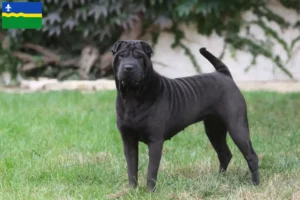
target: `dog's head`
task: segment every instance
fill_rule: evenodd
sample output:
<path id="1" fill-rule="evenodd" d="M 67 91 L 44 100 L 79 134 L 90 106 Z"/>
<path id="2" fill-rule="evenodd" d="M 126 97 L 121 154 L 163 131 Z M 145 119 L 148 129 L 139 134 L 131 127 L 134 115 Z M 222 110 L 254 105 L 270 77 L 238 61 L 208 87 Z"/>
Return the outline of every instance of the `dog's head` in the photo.
<path id="1" fill-rule="evenodd" d="M 150 59 L 152 53 L 152 49 L 150 45 L 143 41 L 135 40 L 126 40 L 122 41 L 119 41 L 115 43 L 111 51 L 112 51 L 114 57 L 113 62 L 113 68 L 115 75 L 116 81 L 120 82 L 124 86 L 134 87 L 138 87 L 152 68 L 152 65 Z"/>

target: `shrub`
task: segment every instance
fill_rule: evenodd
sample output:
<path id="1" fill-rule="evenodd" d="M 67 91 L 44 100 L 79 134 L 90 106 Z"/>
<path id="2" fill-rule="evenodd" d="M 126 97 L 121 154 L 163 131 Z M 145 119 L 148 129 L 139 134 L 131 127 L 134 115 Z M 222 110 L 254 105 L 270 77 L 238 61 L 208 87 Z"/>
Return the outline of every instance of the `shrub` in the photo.
<path id="1" fill-rule="evenodd" d="M 175 40 L 172 46 L 184 48 L 198 71 L 201 71 L 188 48 L 180 41 L 185 37 L 178 25 L 183 23 L 188 24 L 193 23 L 197 25 L 198 32 L 207 36 L 214 32 L 225 37 L 225 42 L 234 49 L 240 49 L 247 50 L 253 54 L 253 64 L 257 56 L 261 54 L 270 59 L 292 79 L 292 74 L 284 67 L 279 57 L 273 54 L 268 41 L 258 41 L 253 38 L 239 36 L 239 30 L 243 27 L 255 23 L 263 29 L 265 33 L 280 43 L 289 55 L 290 47 L 269 27 L 264 23 L 263 19 L 276 22 L 282 28 L 293 26 L 300 26 L 300 21 L 296 24 L 290 24 L 281 17 L 267 8 L 267 1 L 247 0 L 180 0 L 176 1 L 170 0 L 148 0 L 142 1 L 130 0 L 43 0 L 43 28 L 39 30 L 10 30 L 0 32 L 0 39 L 2 43 L 0 54 L 1 70 L 10 70 L 14 75 L 18 72 L 25 77 L 31 76 L 36 77 L 40 76 L 55 77 L 61 79 L 93 79 L 111 75 L 111 58 L 110 49 L 113 43 L 120 39 L 140 39 L 147 35 L 151 35 L 154 44 L 162 31 L 167 31 L 176 35 Z M 245 22 L 242 17 L 242 13 L 251 9 L 258 17 L 258 21 Z M 300 3 L 296 0 L 279 0 L 286 7 L 300 11 Z M 296 38 L 294 42 L 295 44 L 300 38 Z"/>

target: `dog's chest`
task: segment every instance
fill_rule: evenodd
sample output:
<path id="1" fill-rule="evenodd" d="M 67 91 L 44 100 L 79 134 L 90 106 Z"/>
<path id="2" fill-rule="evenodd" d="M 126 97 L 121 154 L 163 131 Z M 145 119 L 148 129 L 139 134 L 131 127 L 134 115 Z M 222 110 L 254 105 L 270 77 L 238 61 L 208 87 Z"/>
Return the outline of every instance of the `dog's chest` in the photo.
<path id="1" fill-rule="evenodd" d="M 122 135 L 123 134 L 135 134 L 138 136 L 139 140 L 146 143 L 152 140 L 153 134 L 160 132 L 157 131 L 161 124 L 159 121 L 162 121 L 154 108 L 150 105 L 143 102 L 137 102 L 132 101 L 122 104 L 117 105 L 117 121 L 118 127 Z"/>
<path id="2" fill-rule="evenodd" d="M 123 128 L 128 129 L 139 132 L 148 128 L 149 127 L 149 123 L 151 120 L 151 118 L 149 114 L 142 109 L 127 107 L 118 116 L 120 124 Z"/>

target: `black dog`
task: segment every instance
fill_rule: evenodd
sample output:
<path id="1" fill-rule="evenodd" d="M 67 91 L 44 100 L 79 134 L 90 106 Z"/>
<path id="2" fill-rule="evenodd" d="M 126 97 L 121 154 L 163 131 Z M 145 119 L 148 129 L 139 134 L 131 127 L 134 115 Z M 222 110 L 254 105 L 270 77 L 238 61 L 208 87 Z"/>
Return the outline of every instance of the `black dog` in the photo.
<path id="1" fill-rule="evenodd" d="M 117 125 L 122 137 L 125 156 L 127 162 L 129 185 L 134 187 L 137 186 L 138 176 L 138 142 L 141 141 L 148 145 L 149 151 L 149 161 L 147 177 L 147 188 L 151 190 L 155 189 L 158 171 L 161 158 L 164 141 L 170 139 L 175 135 L 186 127 L 192 124 L 203 120 L 206 133 L 213 147 L 217 153 L 220 164 L 219 172 L 226 171 L 228 165 L 232 157 L 231 151 L 229 149 L 226 142 L 226 137 L 227 131 L 244 156 L 251 172 L 253 184 L 259 185 L 258 158 L 252 146 L 249 133 L 246 104 L 243 96 L 232 78 L 231 74 L 226 65 L 210 53 L 204 48 L 200 48 L 200 53 L 213 64 L 217 72 L 210 73 L 183 78 L 170 79 L 162 76 L 155 72 L 152 66 L 150 59 L 152 53 L 152 49 L 146 42 L 133 40 L 127 41 L 118 41 L 113 47 L 112 52 L 114 56 L 113 65 L 115 76 L 115 81 L 118 93 L 116 101 L 117 121 Z"/>

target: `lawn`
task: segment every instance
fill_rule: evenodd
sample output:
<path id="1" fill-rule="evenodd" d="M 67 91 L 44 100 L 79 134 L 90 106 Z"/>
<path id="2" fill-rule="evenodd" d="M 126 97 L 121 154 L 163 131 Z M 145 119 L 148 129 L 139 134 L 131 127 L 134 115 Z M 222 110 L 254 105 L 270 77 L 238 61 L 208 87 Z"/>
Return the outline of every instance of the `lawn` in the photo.
<path id="1" fill-rule="evenodd" d="M 217 177 L 218 164 L 217 157 L 204 132 L 202 123 L 190 126 L 169 141 L 165 143 L 163 155 L 158 178 L 158 188 L 156 193 L 150 193 L 146 191 L 145 184 L 146 170 L 148 162 L 147 149 L 144 144 L 140 143 L 140 157 L 139 188 L 127 190 L 127 181 L 126 166 L 120 137 L 115 124 L 115 90 L 95 93 L 65 92 L 36 93 L 32 94 L 12 94 L 0 93 L 0 199 L 31 199 L 116 199 L 156 199 L 167 200 L 186 199 L 300 199 L 300 93 L 288 94 L 282 94 L 263 92 L 245 92 L 248 108 L 252 141 L 260 159 L 261 184 L 257 187 L 250 185 L 250 177 L 246 162 L 229 137 L 228 140 L 233 157 L 227 172 L 223 176 Z"/>

